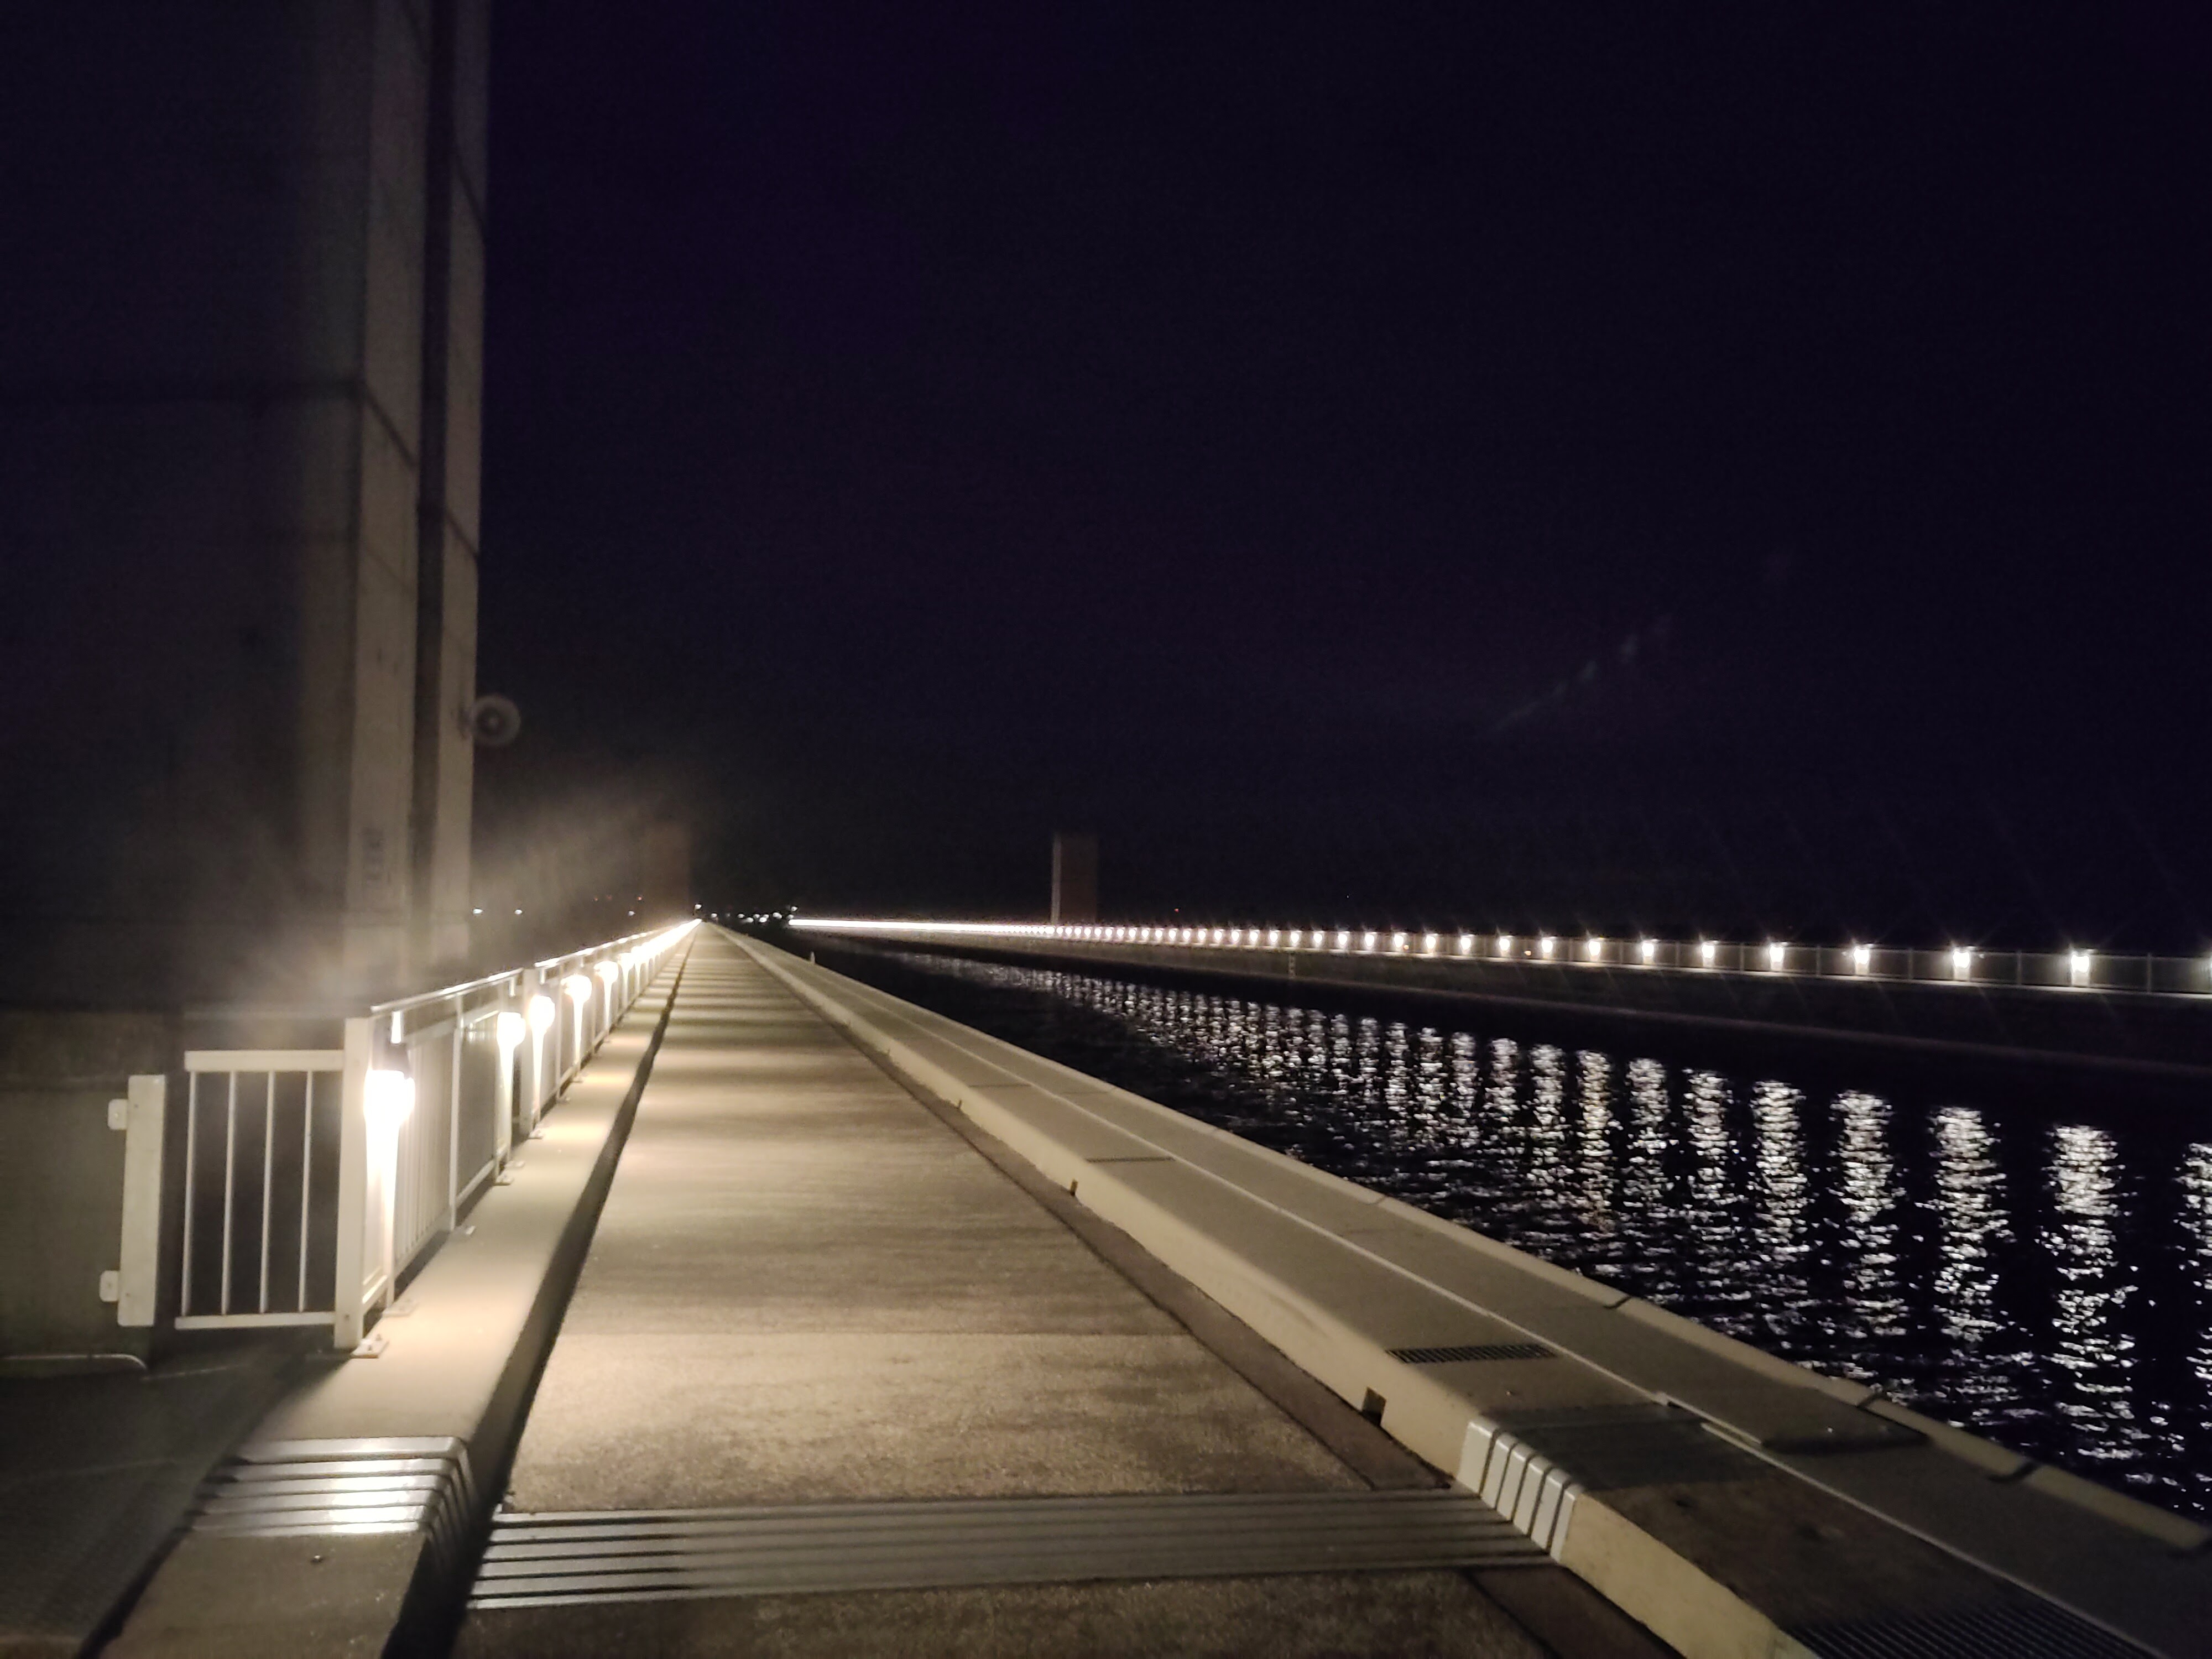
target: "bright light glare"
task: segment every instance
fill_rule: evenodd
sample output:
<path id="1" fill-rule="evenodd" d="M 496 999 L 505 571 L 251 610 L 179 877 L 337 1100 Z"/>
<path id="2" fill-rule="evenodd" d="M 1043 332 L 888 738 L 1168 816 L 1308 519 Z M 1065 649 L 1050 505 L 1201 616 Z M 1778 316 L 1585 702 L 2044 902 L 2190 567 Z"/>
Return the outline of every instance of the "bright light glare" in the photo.
<path id="1" fill-rule="evenodd" d="M 1702 964 L 1710 968 L 1717 963 L 1717 945 L 1716 942 L 1708 940 L 1700 942 L 1699 950 L 1699 956 Z"/>
<path id="2" fill-rule="evenodd" d="M 550 998 L 542 994 L 532 996 L 527 1006 L 528 1023 L 533 1031 L 541 1035 L 553 1024 L 556 1012 L 555 1002 Z"/>
<path id="3" fill-rule="evenodd" d="M 1363 934 L 1362 950 L 1367 951 L 1372 951 L 1376 945 L 1377 936 L 1376 933 L 1370 931 Z"/>
<path id="4" fill-rule="evenodd" d="M 2074 985 L 2084 985 L 2090 981 L 2093 968 L 2094 953 L 2088 951 L 2075 950 L 2069 952 L 2069 979 Z"/>
<path id="5" fill-rule="evenodd" d="M 1850 955 L 1854 972 L 1863 974 L 1869 971 L 1871 963 L 1871 948 L 1864 945 L 1855 945 L 1851 947 Z"/>
<path id="6" fill-rule="evenodd" d="M 495 1023 L 496 1042 L 503 1054 L 510 1054 L 522 1043 L 528 1026 L 522 1016 L 512 1011 L 501 1011 L 497 1014 Z"/>
<path id="7" fill-rule="evenodd" d="M 1640 940 L 1639 953 L 1642 961 L 1647 964 L 1656 962 L 1657 949 L 1657 941 L 1649 939 Z"/>
<path id="8" fill-rule="evenodd" d="M 1769 942 L 1766 949 L 1767 964 L 1770 969 L 1779 971 L 1784 965 L 1786 947 L 1782 942 Z"/>
<path id="9" fill-rule="evenodd" d="M 621 970 L 614 962 L 602 960 L 596 967 L 594 970 L 599 979 L 605 983 L 611 984 L 619 976 Z"/>
<path id="10" fill-rule="evenodd" d="M 1974 953 L 1972 949 L 1966 947 L 1954 947 L 1950 952 L 1951 967 L 1954 977 L 1963 979 L 1971 976 Z"/>
<path id="11" fill-rule="evenodd" d="M 592 996 L 592 990 L 590 980 L 583 975 L 568 975 L 562 981 L 562 989 L 574 1003 L 580 1005 Z"/>
<path id="12" fill-rule="evenodd" d="M 1462 933 L 1458 939 L 1458 951 L 1461 955 L 1465 956 L 1472 954 L 1474 945 L 1474 935 Z"/>
<path id="13" fill-rule="evenodd" d="M 1586 941 L 1585 953 L 1588 959 L 1594 962 L 1600 960 L 1602 955 L 1603 946 L 1603 939 L 1592 938 Z"/>
<path id="14" fill-rule="evenodd" d="M 1391 949 L 1395 951 L 1403 951 L 1407 947 L 1407 935 L 1401 932 L 1393 933 L 1391 937 Z"/>
<path id="15" fill-rule="evenodd" d="M 1513 935 L 1501 933 L 1496 937 L 1496 951 L 1498 957 L 1504 957 L 1510 955 L 1513 945 Z"/>
<path id="16" fill-rule="evenodd" d="M 1555 937 L 1546 935 L 1540 937 L 1538 943 L 1540 957 L 1549 961 L 1555 954 L 1557 942 Z"/>
<path id="17" fill-rule="evenodd" d="M 364 1098 L 364 1113 L 371 1133 L 387 1136 L 393 1133 L 411 1113 L 416 1091 L 410 1076 L 398 1070 L 374 1069 L 368 1073 Z"/>

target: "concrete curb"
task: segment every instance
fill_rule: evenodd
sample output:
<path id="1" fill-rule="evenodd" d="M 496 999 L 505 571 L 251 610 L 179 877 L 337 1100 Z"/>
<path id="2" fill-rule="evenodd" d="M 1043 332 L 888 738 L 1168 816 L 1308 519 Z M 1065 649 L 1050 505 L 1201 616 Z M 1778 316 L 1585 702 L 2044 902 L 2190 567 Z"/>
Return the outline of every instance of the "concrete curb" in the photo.
<path id="1" fill-rule="evenodd" d="M 441 1650 L 465 1595 L 476 1549 L 501 1488 L 531 1395 L 550 1350 L 664 1033 L 689 951 L 687 945 L 637 1001 L 511 1164 L 512 1182 L 490 1188 L 378 1326 L 386 1342 L 379 1356 L 329 1362 L 264 1418 L 211 1489 L 216 1494 L 155 1574 L 107 1652 L 115 1658 L 403 1654 Z M 354 1516 L 245 1528 L 210 1513 L 241 1478 L 337 1470 L 390 1486 L 396 1507 L 368 1531 Z"/>
<path id="2" fill-rule="evenodd" d="M 1818 1654 L 1880 1636 L 1928 1648 L 1954 1629 L 1983 1641 L 2046 1640 L 2051 1652 L 2113 1650 L 2112 1635 L 2175 1659 L 2194 1651 L 2212 1607 L 2212 1560 L 2206 1528 L 1898 1408 L 1864 1386 L 1809 1372 L 1590 1281 L 769 947 L 744 939 L 744 947 L 809 1005 L 920 1087 L 952 1104 L 1224 1306 L 1410 1449 L 1489 1498 L 1561 1562 L 1665 1640 L 1692 1656 Z"/>

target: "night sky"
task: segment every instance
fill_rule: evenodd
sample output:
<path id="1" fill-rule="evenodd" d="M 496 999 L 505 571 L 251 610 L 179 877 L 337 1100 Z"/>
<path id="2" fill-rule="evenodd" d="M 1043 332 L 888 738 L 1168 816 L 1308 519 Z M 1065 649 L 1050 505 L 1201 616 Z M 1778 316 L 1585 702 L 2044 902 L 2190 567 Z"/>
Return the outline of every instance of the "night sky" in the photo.
<path id="1" fill-rule="evenodd" d="M 2212 520 L 2212 53 L 2191 7 L 1431 6 L 1398 19 L 1377 9 L 663 3 L 611 9 L 568 1 L 500 7 L 495 27 L 481 683 L 523 705 L 523 740 L 481 761 L 489 836 L 618 783 L 690 817 L 703 901 L 975 915 L 1039 911 L 1054 828 L 1096 830 L 1109 916 L 1650 928 L 2197 949 L 2212 934 L 2206 531 Z"/>

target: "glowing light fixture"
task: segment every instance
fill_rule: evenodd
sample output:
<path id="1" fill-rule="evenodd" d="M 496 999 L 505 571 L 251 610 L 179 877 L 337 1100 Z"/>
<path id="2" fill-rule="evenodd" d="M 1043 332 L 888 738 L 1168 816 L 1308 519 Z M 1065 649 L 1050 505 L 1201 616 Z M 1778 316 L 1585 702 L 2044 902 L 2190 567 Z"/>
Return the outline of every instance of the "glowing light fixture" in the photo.
<path id="1" fill-rule="evenodd" d="M 1954 947 L 1949 953 L 1952 973 L 1955 979 L 1965 980 L 1972 976 L 1974 951 L 1969 947 Z"/>
<path id="2" fill-rule="evenodd" d="M 1351 938 L 1349 932 L 1340 930 L 1336 935 L 1336 949 L 1346 950 L 1349 948 Z"/>
<path id="3" fill-rule="evenodd" d="M 1786 953 L 1786 945 L 1778 941 L 1771 941 L 1766 947 L 1766 962 L 1769 971 L 1781 971 L 1785 965 Z"/>
<path id="4" fill-rule="evenodd" d="M 1280 938 L 1280 929 L 1272 929 L 1267 932 L 1267 943 L 1269 948 L 1274 948 L 1278 946 Z"/>
<path id="5" fill-rule="evenodd" d="M 1390 948 L 1394 951 L 1401 952 L 1407 949 L 1408 941 L 1407 934 L 1401 932 L 1395 932 L 1391 936 Z"/>
<path id="6" fill-rule="evenodd" d="M 367 1075 L 363 1111 L 372 1136 L 387 1139 L 411 1114 L 416 1089 L 410 1075 L 397 1070 L 373 1069 Z"/>
<path id="7" fill-rule="evenodd" d="M 1638 952 L 1641 961 L 1648 965 L 1656 962 L 1657 951 L 1657 941 L 1647 938 L 1640 941 Z"/>
<path id="8" fill-rule="evenodd" d="M 510 1054 L 521 1045 L 527 1030 L 527 1024 L 521 1015 L 512 1011 L 501 1011 L 496 1016 L 495 1023 L 495 1036 L 502 1054 Z"/>
<path id="9" fill-rule="evenodd" d="M 1363 933 L 1362 943 L 1362 951 L 1371 952 L 1376 947 L 1378 935 L 1371 930 Z"/>
<path id="10" fill-rule="evenodd" d="M 1871 969 L 1871 947 L 1863 944 L 1851 945 L 1850 957 L 1854 973 L 1864 975 Z"/>
<path id="11" fill-rule="evenodd" d="M 2069 952 L 2069 971 L 2070 982 L 2077 987 L 2091 983 L 2094 969 L 2094 953 L 2088 951 L 2075 950 Z"/>
<path id="12" fill-rule="evenodd" d="M 619 976 L 621 971 L 615 963 L 611 961 L 602 961 L 596 965 L 594 971 L 602 982 L 610 985 Z"/>
<path id="13" fill-rule="evenodd" d="M 1715 941 L 1706 940 L 1699 943 L 1699 957 L 1702 965 L 1710 968 L 1717 964 L 1717 945 Z"/>
<path id="14" fill-rule="evenodd" d="M 553 1000 L 543 994 L 536 994 L 531 998 L 527 1006 L 527 1020 L 532 1031 L 540 1035 L 550 1028 L 556 1018 L 556 1011 Z"/>
<path id="15" fill-rule="evenodd" d="M 586 975 L 573 973 L 562 980 L 562 990 L 571 1001 L 580 1006 L 589 999 L 592 994 L 591 981 Z"/>
<path id="16" fill-rule="evenodd" d="M 1422 949 L 1425 954 L 1435 955 L 1439 945 L 1439 936 L 1432 932 L 1423 935 Z"/>
<path id="17" fill-rule="evenodd" d="M 1540 957 L 1547 961 L 1552 959 L 1555 955 L 1557 942 L 1553 936 L 1546 935 L 1539 937 L 1538 946 Z"/>
<path id="18" fill-rule="evenodd" d="M 1513 935 L 1500 933 L 1496 938 L 1496 953 L 1501 958 L 1508 957 L 1511 954 L 1513 946 Z"/>
<path id="19" fill-rule="evenodd" d="M 1601 959 L 1604 942 L 1601 939 L 1593 937 L 1585 941 L 1585 956 L 1589 961 L 1596 962 Z"/>
<path id="20" fill-rule="evenodd" d="M 1472 934 L 1462 933 L 1458 939 L 1458 951 L 1460 955 L 1468 956 L 1472 954 L 1474 945 L 1474 938 Z"/>

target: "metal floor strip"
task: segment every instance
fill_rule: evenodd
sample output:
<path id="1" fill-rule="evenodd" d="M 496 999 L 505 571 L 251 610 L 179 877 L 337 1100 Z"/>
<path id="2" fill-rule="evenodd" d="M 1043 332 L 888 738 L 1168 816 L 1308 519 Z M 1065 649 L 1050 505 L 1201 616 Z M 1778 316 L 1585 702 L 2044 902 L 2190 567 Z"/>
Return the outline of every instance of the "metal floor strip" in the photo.
<path id="1" fill-rule="evenodd" d="M 1438 1491 L 1264 1494 L 1130 1495 L 885 1502 L 672 1511 L 497 1515 L 470 1603 L 478 1610 L 587 1602 L 1000 1584 L 1541 1565 L 1549 1559 L 1491 1506 L 1466 1492 Z"/>

